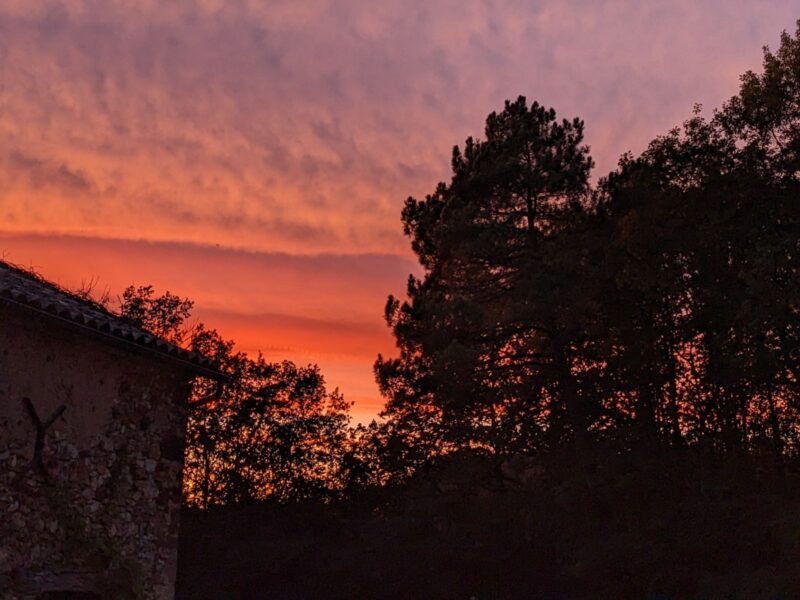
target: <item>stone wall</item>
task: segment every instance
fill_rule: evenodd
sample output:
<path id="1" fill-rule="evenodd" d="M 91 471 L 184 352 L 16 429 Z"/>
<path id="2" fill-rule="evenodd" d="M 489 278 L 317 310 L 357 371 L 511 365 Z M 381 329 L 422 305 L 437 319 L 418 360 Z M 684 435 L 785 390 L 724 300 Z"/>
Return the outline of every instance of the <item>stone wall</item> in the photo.
<path id="1" fill-rule="evenodd" d="M 138 353 L 109 341 L 29 314 L 20 309 L 0 310 L 0 516 L 0 599 L 46 597 L 45 592 L 68 591 L 92 592 L 99 598 L 172 598 L 174 593 L 184 436 L 189 374 L 155 356 Z M 34 461 L 36 427 L 22 399 L 28 397 L 42 422 L 65 407 L 58 419 L 47 429 L 40 461 Z"/>

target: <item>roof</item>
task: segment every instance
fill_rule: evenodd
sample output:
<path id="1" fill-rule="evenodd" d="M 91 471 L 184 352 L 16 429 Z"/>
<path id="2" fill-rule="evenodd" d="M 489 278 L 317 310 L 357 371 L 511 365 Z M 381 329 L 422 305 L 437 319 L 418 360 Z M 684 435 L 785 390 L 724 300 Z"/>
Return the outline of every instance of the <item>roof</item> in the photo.
<path id="1" fill-rule="evenodd" d="M 145 351 L 182 364 L 186 368 L 202 375 L 217 379 L 227 379 L 225 375 L 218 371 L 214 361 L 198 353 L 180 347 L 134 325 L 95 302 L 83 298 L 41 278 L 36 274 L 0 260 L 0 301 L 24 307 L 60 321 L 65 321 L 83 330 L 88 330 L 122 344 L 135 346 Z"/>

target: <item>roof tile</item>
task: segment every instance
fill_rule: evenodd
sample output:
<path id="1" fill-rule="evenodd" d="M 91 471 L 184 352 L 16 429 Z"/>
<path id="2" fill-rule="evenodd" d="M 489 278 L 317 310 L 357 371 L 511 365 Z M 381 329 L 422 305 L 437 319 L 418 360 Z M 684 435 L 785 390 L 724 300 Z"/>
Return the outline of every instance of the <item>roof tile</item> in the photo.
<path id="1" fill-rule="evenodd" d="M 110 335 L 123 341 L 140 346 L 152 353 L 176 357 L 197 367 L 203 371 L 208 371 L 221 376 L 212 360 L 198 353 L 181 348 L 134 325 L 93 302 L 82 299 L 34 274 L 0 260 L 0 302 L 6 299 L 60 319 Z"/>

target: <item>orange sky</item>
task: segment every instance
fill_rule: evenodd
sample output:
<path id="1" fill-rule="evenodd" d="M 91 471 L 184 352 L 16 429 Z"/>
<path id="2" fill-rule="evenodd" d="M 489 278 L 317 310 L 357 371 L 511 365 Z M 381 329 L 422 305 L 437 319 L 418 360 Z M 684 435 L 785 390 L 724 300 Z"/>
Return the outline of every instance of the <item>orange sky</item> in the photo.
<path id="1" fill-rule="evenodd" d="M 36 267 L 43 275 L 74 287 L 94 276 L 116 293 L 129 283 L 153 285 L 195 299 L 198 316 L 249 351 L 261 350 L 270 358 L 320 363 L 330 385 L 357 403 L 353 414 L 361 421 L 376 415 L 381 403 L 370 369 L 377 352 L 391 353 L 394 346 L 381 317 L 387 293 L 402 294 L 408 274 L 417 270 L 402 231 L 398 213 L 407 195 L 423 195 L 448 176 L 450 148 L 468 135 L 480 135 L 485 115 L 520 93 L 556 108 L 563 117 L 582 116 L 600 175 L 612 168 L 622 151 L 640 151 L 648 140 L 687 117 L 696 101 L 713 108 L 735 92 L 741 72 L 760 66 L 760 47 L 776 43 L 781 29 L 793 29 L 798 14 L 796 0 L 765 3 L 731 0 L 622 1 L 544 0 L 406 2 L 212 0 L 192 2 L 65 0 L 6 0 L 0 4 L 0 250 L 8 260 Z"/>

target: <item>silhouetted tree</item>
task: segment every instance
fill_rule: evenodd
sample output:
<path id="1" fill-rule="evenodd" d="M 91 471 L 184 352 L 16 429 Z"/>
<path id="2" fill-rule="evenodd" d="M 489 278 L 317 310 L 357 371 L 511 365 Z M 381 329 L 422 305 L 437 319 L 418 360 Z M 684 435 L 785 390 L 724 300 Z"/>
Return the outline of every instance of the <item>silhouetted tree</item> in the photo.
<path id="1" fill-rule="evenodd" d="M 289 501 L 304 499 L 329 499 L 341 494 L 350 475 L 351 461 L 344 465 L 350 433 L 348 426 L 350 406 L 338 391 L 327 392 L 323 378 L 317 366 L 299 367 L 289 361 L 270 363 L 260 356 L 253 358 L 234 350 L 234 344 L 200 323 L 188 326 L 193 302 L 168 293 L 156 297 L 152 286 L 125 289 L 120 304 L 120 314 L 132 322 L 175 343 L 185 342 L 186 347 L 211 357 L 230 378 L 219 397 L 196 403 L 190 415 L 187 432 L 186 466 L 184 477 L 187 502 L 200 506 L 261 500 Z M 209 392 L 208 385 L 198 381 L 196 399 Z"/>
<path id="2" fill-rule="evenodd" d="M 191 300 L 179 297 L 167 291 L 162 296 L 156 296 L 152 285 L 135 287 L 130 286 L 124 290 L 120 302 L 119 311 L 121 316 L 132 323 L 149 331 L 177 345 L 181 345 L 191 331 L 187 324 L 194 304 Z"/>
<path id="3" fill-rule="evenodd" d="M 423 202 L 409 198 L 402 213 L 404 228 L 425 271 L 423 279 L 410 278 L 405 302 L 389 297 L 385 315 L 401 350 L 398 359 L 378 358 L 374 369 L 387 400 L 384 448 L 400 462 L 395 468 L 412 470 L 433 455 L 461 448 L 483 449 L 495 453 L 528 452 L 571 436 L 610 439 L 625 446 L 702 443 L 729 453 L 768 444 L 778 455 L 797 449 L 800 336 L 800 26 L 795 37 L 784 33 L 777 53 L 765 49 L 763 74 L 745 73 L 739 93 L 707 120 L 698 111 L 683 126 L 655 139 L 640 157 L 624 156 L 618 168 L 590 192 L 587 181 L 591 166 L 580 120 L 558 122 L 553 111 L 520 99 L 488 117 L 484 141 L 468 139 L 463 150 L 454 148 L 450 184 L 441 183 Z"/>
<path id="4" fill-rule="evenodd" d="M 406 303 L 390 297 L 385 313 L 402 353 L 398 359 L 377 358 L 376 374 L 388 401 L 385 414 L 400 437 L 412 462 L 425 453 L 478 445 L 499 453 L 537 448 L 548 435 L 560 436 L 566 422 L 579 437 L 585 435 L 588 420 L 576 377 L 576 358 L 585 306 L 565 300 L 589 297 L 580 290 L 587 281 L 577 276 L 593 262 L 582 235 L 592 217 L 587 181 L 592 162 L 583 141 L 583 124 L 579 119 L 558 121 L 555 112 L 521 98 L 487 117 L 484 142 L 468 138 L 463 150 L 453 149 L 451 184 L 442 184 L 422 202 L 409 197 L 402 214 L 404 227 L 426 273 L 422 280 L 410 278 Z"/>
<path id="5" fill-rule="evenodd" d="M 607 296 L 606 310 L 619 309 L 610 337 L 617 349 L 608 362 L 609 394 L 614 390 L 632 399 L 637 419 L 646 421 L 663 439 L 667 431 L 674 441 L 709 441 L 717 448 L 735 452 L 766 440 L 780 455 L 789 439 L 788 423 L 795 423 L 797 407 L 798 288 L 798 237 L 800 225 L 797 149 L 800 143 L 800 113 L 798 109 L 800 56 L 798 39 L 784 33 L 778 53 L 765 50 L 764 73 L 743 75 L 741 91 L 708 121 L 697 114 L 682 127 L 656 139 L 639 158 L 624 157 L 619 168 L 600 185 L 604 208 L 614 226 L 609 246 L 614 265 L 616 294 Z"/>

